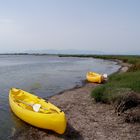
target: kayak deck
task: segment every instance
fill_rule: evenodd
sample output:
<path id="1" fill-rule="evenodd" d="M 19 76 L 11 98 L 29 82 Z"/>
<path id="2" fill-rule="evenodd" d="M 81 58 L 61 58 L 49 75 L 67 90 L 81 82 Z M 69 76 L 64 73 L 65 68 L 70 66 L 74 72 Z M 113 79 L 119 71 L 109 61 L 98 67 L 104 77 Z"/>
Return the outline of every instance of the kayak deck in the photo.
<path id="1" fill-rule="evenodd" d="M 16 103 L 16 104 L 24 109 L 31 110 L 29 111 L 34 111 L 32 105 L 36 104 L 40 104 L 41 106 L 41 110 L 40 108 L 39 113 L 58 113 L 58 111 L 54 109 L 51 108 L 51 104 L 48 102 L 47 102 L 43 99 L 39 98 L 39 97 L 34 95 L 34 96 L 29 95 L 21 90 L 19 90 L 15 93 L 17 94 L 13 93 L 14 102 Z"/>
<path id="2" fill-rule="evenodd" d="M 19 118 L 28 123 L 34 126 L 45 129 L 49 129 L 54 131 L 60 134 L 62 134 L 65 132 L 66 126 L 66 120 L 65 113 L 62 111 L 57 107 L 49 102 L 46 102 L 44 99 L 40 98 L 37 96 L 22 90 L 14 88 L 12 88 L 9 93 L 9 103 L 12 110 Z M 42 106 L 38 109 L 40 110 L 37 112 L 33 110 L 33 105 L 35 105 L 35 104 L 39 104 Z"/>

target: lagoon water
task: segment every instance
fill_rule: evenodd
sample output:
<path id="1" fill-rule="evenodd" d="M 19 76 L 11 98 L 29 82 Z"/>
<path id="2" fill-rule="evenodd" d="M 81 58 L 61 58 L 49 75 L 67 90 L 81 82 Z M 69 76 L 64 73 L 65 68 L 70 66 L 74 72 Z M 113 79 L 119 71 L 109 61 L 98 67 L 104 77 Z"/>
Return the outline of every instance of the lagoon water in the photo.
<path id="1" fill-rule="evenodd" d="M 26 124 L 17 118 L 11 111 L 9 106 L 8 97 L 8 92 L 11 87 L 16 87 L 34 93 L 40 97 L 45 98 L 56 94 L 64 90 L 69 89 L 77 85 L 81 85 L 83 80 L 85 80 L 86 72 L 90 71 L 94 71 L 100 73 L 105 73 L 110 74 L 116 71 L 120 68 L 116 62 L 98 59 L 89 58 L 67 57 L 63 57 L 42 55 L 0 55 L 0 125 L 0 140 L 4 140 L 9 139 L 14 133 L 19 132 L 30 127 L 30 126 Z"/>

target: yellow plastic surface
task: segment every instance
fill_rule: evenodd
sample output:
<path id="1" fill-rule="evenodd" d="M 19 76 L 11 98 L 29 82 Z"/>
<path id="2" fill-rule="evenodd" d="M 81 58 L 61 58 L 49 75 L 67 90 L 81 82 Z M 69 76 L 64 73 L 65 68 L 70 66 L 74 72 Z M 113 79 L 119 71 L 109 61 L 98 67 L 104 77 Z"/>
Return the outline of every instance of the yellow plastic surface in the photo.
<path id="1" fill-rule="evenodd" d="M 32 125 L 40 128 L 52 130 L 60 134 L 62 134 L 65 132 L 66 126 L 66 118 L 64 112 L 49 102 L 47 102 L 43 99 L 39 98 L 39 97 L 29 93 L 20 89 L 12 88 L 9 93 L 9 103 L 12 110 L 20 119 Z M 41 104 L 41 108 L 40 108 L 39 112 L 35 112 L 30 104 L 31 105 L 36 104 Z M 20 101 L 22 101 L 28 103 L 28 104 L 25 104 Z M 29 103 L 30 105 L 28 105 Z"/>
<path id="2" fill-rule="evenodd" d="M 90 82 L 100 83 L 104 80 L 103 79 L 102 75 L 99 74 L 94 72 L 88 72 L 86 76 L 87 80 Z"/>

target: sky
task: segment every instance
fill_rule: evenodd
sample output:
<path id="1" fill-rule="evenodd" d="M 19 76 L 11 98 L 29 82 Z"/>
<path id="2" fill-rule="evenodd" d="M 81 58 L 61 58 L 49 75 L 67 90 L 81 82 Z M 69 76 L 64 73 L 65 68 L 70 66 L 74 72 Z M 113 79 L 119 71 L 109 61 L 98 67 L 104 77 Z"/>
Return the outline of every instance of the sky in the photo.
<path id="1" fill-rule="evenodd" d="M 0 53 L 13 52 L 23 52 L 29 50 L 46 50 L 50 49 L 59 50 L 78 50 L 99 51 L 107 53 L 120 54 L 140 54 L 140 0 L 0 0 Z"/>

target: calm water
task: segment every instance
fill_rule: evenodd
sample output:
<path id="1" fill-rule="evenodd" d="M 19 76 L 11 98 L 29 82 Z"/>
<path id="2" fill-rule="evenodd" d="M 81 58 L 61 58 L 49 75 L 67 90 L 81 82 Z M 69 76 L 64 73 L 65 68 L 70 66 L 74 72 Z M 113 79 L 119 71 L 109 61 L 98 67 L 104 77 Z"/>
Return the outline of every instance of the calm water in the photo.
<path id="1" fill-rule="evenodd" d="M 44 98 L 47 97 L 54 95 L 66 89 L 72 88 L 76 85 L 81 85 L 83 80 L 85 79 L 86 72 L 89 71 L 94 71 L 100 73 L 105 73 L 110 74 L 118 70 L 119 66 L 115 62 L 102 60 L 98 59 L 86 58 L 59 57 L 55 56 L 38 56 L 30 55 L 26 56 L 22 55 L 23 56 L 17 55 L 0 55 L 0 140 L 4 140 L 9 139 L 10 136 L 16 131 L 18 131 L 30 127 L 21 121 L 11 113 L 11 111 L 9 107 L 8 98 L 8 94 L 9 90 L 11 87 L 15 87 L 23 89 L 27 91 L 32 92 L 39 96 Z"/>

